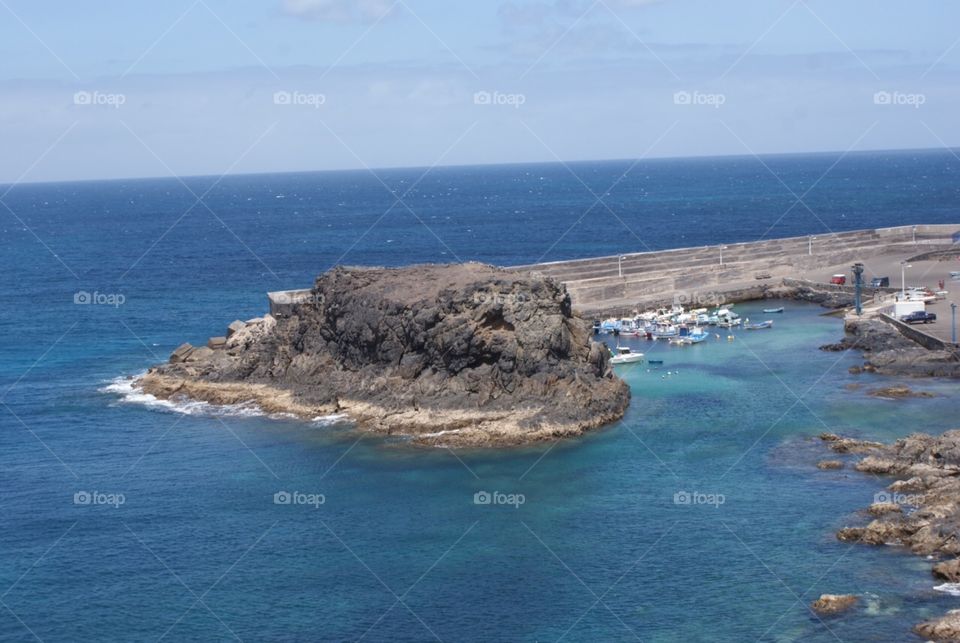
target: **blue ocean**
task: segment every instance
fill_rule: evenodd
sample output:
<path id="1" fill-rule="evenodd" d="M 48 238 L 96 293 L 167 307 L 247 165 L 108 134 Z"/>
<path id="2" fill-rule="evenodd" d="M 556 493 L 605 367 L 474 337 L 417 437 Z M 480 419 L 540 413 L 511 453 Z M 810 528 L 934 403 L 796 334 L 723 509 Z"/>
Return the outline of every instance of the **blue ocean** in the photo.
<path id="1" fill-rule="evenodd" d="M 919 223 L 954 223 L 960 221 L 960 162 L 950 151 L 925 151 L 546 164 L 33 184 L 0 187 L 0 419 L 0 640 L 7 641 L 731 641 L 904 641 L 917 621 L 960 606 L 960 598 L 935 589 L 929 562 L 899 550 L 839 543 L 834 531 L 867 520 L 860 512 L 890 482 L 847 469 L 820 472 L 814 464 L 829 455 L 816 436 L 825 430 L 887 441 L 915 430 L 946 431 L 960 411 L 955 384 L 936 380 L 910 384 L 938 395 L 929 399 L 883 400 L 867 393 L 890 379 L 847 373 L 860 357 L 817 350 L 842 335 L 841 322 L 814 306 L 790 302 L 772 330 L 679 347 L 628 340 L 664 365 L 622 367 L 634 398 L 625 420 L 576 440 L 501 451 L 414 448 L 400 441 L 360 436 L 342 417 L 303 422 L 263 415 L 253 408 L 160 403 L 137 394 L 124 379 L 166 359 L 181 342 L 202 343 L 232 321 L 264 314 L 267 291 L 309 286 L 316 275 L 337 264 L 395 266 L 421 262 L 482 261 L 503 265 Z M 857 593 L 859 608 L 840 617 L 818 618 L 806 607 L 822 593 Z M 769 303 L 737 306 L 747 317 Z"/>

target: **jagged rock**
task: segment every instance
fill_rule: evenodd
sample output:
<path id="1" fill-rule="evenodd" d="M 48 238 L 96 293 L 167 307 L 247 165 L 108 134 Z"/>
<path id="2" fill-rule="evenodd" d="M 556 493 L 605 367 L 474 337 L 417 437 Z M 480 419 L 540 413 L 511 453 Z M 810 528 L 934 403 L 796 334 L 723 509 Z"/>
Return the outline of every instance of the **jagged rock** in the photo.
<path id="1" fill-rule="evenodd" d="M 931 398 L 935 396 L 931 393 L 922 391 L 914 391 L 906 386 L 892 386 L 870 391 L 869 395 L 876 397 L 891 398 Z"/>
<path id="2" fill-rule="evenodd" d="M 917 433 L 903 438 L 860 461 L 856 469 L 870 473 L 892 474 L 906 477 L 889 485 L 893 502 L 874 503 L 867 511 L 874 519 L 865 526 L 845 527 L 836 534 L 839 540 L 875 545 L 899 544 L 908 547 L 914 554 L 928 556 L 946 556 L 952 559 L 934 565 L 933 573 L 937 578 L 950 582 L 960 582 L 960 466 L 960 430 L 952 430 L 938 436 Z M 945 641 L 960 641 L 960 611 L 952 611 L 940 619 L 930 620 L 915 626 L 914 632 L 930 640 Z M 845 439 L 831 433 L 824 439 L 832 445 Z"/>
<path id="3" fill-rule="evenodd" d="M 548 278 L 528 276 L 479 264 L 414 266 L 400 269 L 337 268 L 317 278 L 312 294 L 280 320 L 267 314 L 260 323 L 233 322 L 223 351 L 204 348 L 185 362 L 154 367 L 139 381 L 144 390 L 159 397 L 183 395 L 215 403 L 248 400 L 307 417 L 337 412 L 345 413 L 361 427 L 378 432 L 410 435 L 420 442 L 460 445 L 507 445 L 575 435 L 621 418 L 629 400 L 629 387 L 612 373 L 608 350 L 591 341 L 590 325 L 572 312 L 570 299 L 563 286 Z"/>
<path id="4" fill-rule="evenodd" d="M 925 486 L 923 480 L 918 477 L 913 477 L 906 480 L 898 480 L 891 484 L 888 488 L 895 493 L 913 493 L 924 490 Z"/>
<path id="5" fill-rule="evenodd" d="M 186 358 L 195 348 L 189 343 L 182 344 L 174 350 L 169 359 L 170 363 L 176 363 L 183 362 Z"/>
<path id="6" fill-rule="evenodd" d="M 899 504 L 892 502 L 876 502 L 871 504 L 867 511 L 870 515 L 877 516 L 881 516 L 893 513 L 902 513 L 902 508 Z"/>
<path id="7" fill-rule="evenodd" d="M 246 327 L 246 323 L 240 320 L 236 320 L 228 325 L 226 335 L 227 339 L 231 338 L 234 334 L 242 330 Z"/>
<path id="8" fill-rule="evenodd" d="M 817 463 L 817 468 L 823 470 L 832 470 L 839 469 L 843 468 L 844 464 L 842 461 L 836 460 L 825 460 Z"/>
<path id="9" fill-rule="evenodd" d="M 185 362 L 201 362 L 213 355 L 214 351 L 208 347 L 196 347 L 182 360 Z"/>
<path id="10" fill-rule="evenodd" d="M 889 475 L 901 471 L 903 468 L 902 464 L 890 459 L 883 458 L 875 456 L 868 456 L 854 465 L 857 471 L 882 475 Z"/>
<path id="11" fill-rule="evenodd" d="M 943 617 L 923 622 L 912 628 L 915 633 L 927 640 L 936 641 L 960 641 L 960 610 L 951 610 Z"/>
<path id="12" fill-rule="evenodd" d="M 932 572 L 935 577 L 942 580 L 953 583 L 960 582 L 960 559 L 952 559 L 952 560 L 941 562 L 937 564 L 932 568 Z"/>
<path id="13" fill-rule="evenodd" d="M 847 438 L 831 433 L 821 433 L 819 438 L 828 443 L 831 449 L 836 452 L 844 454 L 851 453 L 867 453 L 885 448 L 882 443 L 870 441 Z"/>
<path id="14" fill-rule="evenodd" d="M 888 518 L 872 520 L 866 527 L 850 527 L 841 529 L 836 536 L 842 541 L 855 541 L 873 545 L 901 544 L 912 528 L 904 523 L 896 522 L 892 514 L 888 514 Z"/>
<path id="15" fill-rule="evenodd" d="M 216 350 L 222 349 L 226 347 L 227 338 L 222 336 L 217 337 L 210 337 L 207 343 L 207 347 Z"/>
<path id="16" fill-rule="evenodd" d="M 820 614 L 836 614 L 852 607 L 858 602 L 858 597 L 854 595 L 848 595 L 822 594 L 818 599 L 811 604 L 811 608 L 816 612 Z"/>
<path id="17" fill-rule="evenodd" d="M 840 342 L 821 346 L 822 350 L 836 351 L 852 349 L 862 350 L 868 361 L 861 367 L 851 367 L 847 370 L 853 374 L 865 372 L 912 377 L 960 377 L 960 354 L 946 350 L 929 350 L 909 339 L 888 323 L 876 318 L 850 319 L 845 324 L 846 335 Z"/>

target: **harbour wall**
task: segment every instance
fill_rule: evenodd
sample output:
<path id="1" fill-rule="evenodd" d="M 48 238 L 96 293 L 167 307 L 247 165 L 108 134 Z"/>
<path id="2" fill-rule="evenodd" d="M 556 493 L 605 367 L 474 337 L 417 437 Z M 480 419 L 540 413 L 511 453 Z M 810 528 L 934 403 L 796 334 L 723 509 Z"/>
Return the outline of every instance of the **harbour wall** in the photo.
<path id="1" fill-rule="evenodd" d="M 710 306 L 716 300 L 730 301 L 755 298 L 766 289 L 782 284 L 784 279 L 817 277 L 824 269 L 840 267 L 849 275 L 849 266 L 857 261 L 869 264 L 870 258 L 883 254 L 899 254 L 906 258 L 934 251 L 949 249 L 953 244 L 953 235 L 960 230 L 960 224 L 904 226 L 668 250 L 633 253 L 595 258 L 534 264 L 511 267 L 519 271 L 532 271 L 552 277 L 564 283 L 577 310 L 584 314 L 612 313 L 653 306 L 670 301 L 679 301 L 688 306 Z"/>
<path id="2" fill-rule="evenodd" d="M 932 350 L 942 350 L 957 351 L 960 345 L 946 342 L 926 333 L 921 330 L 896 319 L 890 315 L 883 313 L 879 313 L 879 318 L 886 323 L 897 329 L 901 334 L 927 349 Z"/>

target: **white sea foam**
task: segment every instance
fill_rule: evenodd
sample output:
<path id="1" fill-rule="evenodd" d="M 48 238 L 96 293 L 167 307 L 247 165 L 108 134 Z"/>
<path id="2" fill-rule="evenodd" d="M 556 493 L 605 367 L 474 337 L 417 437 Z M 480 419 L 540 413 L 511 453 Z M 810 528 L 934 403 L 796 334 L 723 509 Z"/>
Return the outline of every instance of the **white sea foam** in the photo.
<path id="1" fill-rule="evenodd" d="M 934 590 L 942 592 L 948 594 L 952 596 L 960 596 L 960 583 L 945 583 L 933 587 Z"/>
<path id="2" fill-rule="evenodd" d="M 154 410 L 190 415 L 224 417 L 267 417 L 271 419 L 299 419 L 292 413 L 267 413 L 252 401 L 231 405 L 217 405 L 206 402 L 186 399 L 164 400 L 145 392 L 135 383 L 138 376 L 134 378 L 118 377 L 99 389 L 100 392 L 117 395 L 119 404 L 136 404 Z M 319 416 L 311 420 L 312 423 L 324 426 L 337 423 L 347 417 L 341 413 L 327 416 Z"/>
<path id="3" fill-rule="evenodd" d="M 437 437 L 442 436 L 448 434 L 454 434 L 462 432 L 463 429 L 453 429 L 451 430 L 442 430 L 438 432 L 429 433 L 425 433 L 417 435 L 416 437 Z"/>
<path id="4" fill-rule="evenodd" d="M 347 419 L 347 414 L 332 414 L 325 416 L 318 416 L 311 419 L 311 422 L 323 426 L 330 425 Z"/>

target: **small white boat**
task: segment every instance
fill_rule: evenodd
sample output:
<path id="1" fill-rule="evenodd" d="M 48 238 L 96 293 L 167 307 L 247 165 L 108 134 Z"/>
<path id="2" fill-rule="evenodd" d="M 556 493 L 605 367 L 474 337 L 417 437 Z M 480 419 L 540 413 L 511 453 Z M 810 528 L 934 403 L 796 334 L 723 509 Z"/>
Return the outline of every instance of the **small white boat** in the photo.
<path id="1" fill-rule="evenodd" d="M 784 307 L 779 307 L 777 308 L 773 308 L 763 309 L 764 314 L 768 314 L 783 313 L 784 311 Z"/>
<path id="2" fill-rule="evenodd" d="M 618 364 L 642 362 L 644 357 L 644 353 L 633 353 L 629 347 L 625 347 L 618 346 L 615 352 L 612 350 L 611 364 Z"/>
<path id="3" fill-rule="evenodd" d="M 754 330 L 771 328 L 773 325 L 773 320 L 767 320 L 762 322 L 756 323 L 749 323 L 744 326 L 744 330 Z"/>

